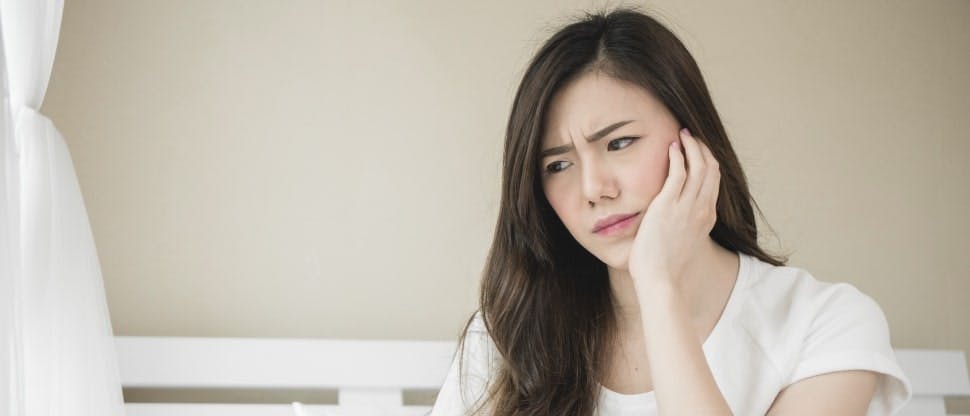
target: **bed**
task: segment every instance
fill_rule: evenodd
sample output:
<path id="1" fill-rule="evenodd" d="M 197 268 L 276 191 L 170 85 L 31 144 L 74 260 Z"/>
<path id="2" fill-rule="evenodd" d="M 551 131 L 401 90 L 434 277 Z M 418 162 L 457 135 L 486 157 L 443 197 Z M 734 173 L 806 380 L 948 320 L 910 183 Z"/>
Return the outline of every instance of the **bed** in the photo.
<path id="1" fill-rule="evenodd" d="M 130 416 L 366 416 L 374 415 L 413 416 L 428 414 L 434 393 L 443 381 L 451 363 L 456 343 L 444 341 L 406 341 L 245 338 L 157 337 L 116 336 L 122 382 L 128 401 L 129 391 L 197 390 L 206 392 L 245 391 L 250 393 L 249 397 L 274 396 L 276 403 L 248 403 L 244 400 L 216 403 L 200 401 L 126 402 L 126 413 Z M 897 358 L 912 382 L 915 396 L 900 415 L 907 416 L 945 416 L 944 397 L 970 395 L 970 382 L 963 350 L 896 349 Z M 313 390 L 332 392 L 327 398 L 311 404 L 288 398 L 285 392 Z M 407 400 L 409 396 L 425 397 L 424 401 Z"/>

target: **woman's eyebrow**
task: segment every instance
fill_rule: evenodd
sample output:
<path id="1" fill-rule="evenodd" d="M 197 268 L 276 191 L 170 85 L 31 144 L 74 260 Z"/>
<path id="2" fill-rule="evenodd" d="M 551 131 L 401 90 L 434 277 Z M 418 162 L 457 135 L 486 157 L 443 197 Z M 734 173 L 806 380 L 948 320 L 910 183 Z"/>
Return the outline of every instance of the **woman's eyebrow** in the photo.
<path id="1" fill-rule="evenodd" d="M 616 122 L 600 130 L 585 139 L 591 143 L 601 139 L 617 129 L 633 121 L 634 120 L 626 120 L 624 121 Z M 566 153 L 572 149 L 573 145 L 569 144 L 550 148 L 541 151 L 540 155 L 540 159 L 550 156 Z"/>

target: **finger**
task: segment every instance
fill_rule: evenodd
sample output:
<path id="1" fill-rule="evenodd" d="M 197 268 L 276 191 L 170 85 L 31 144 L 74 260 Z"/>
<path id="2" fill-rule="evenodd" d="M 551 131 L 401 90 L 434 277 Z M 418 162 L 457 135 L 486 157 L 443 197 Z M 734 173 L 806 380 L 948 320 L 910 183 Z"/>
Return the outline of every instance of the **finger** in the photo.
<path id="1" fill-rule="evenodd" d="M 667 202 L 677 201 L 682 191 L 686 174 L 684 163 L 684 159 L 680 145 L 680 141 L 676 140 L 668 147 L 669 163 L 668 174 L 660 191 L 655 198 Z"/>
<path id="2" fill-rule="evenodd" d="M 703 156 L 699 148 L 697 139 L 693 138 L 688 130 L 685 128 L 680 131 L 681 141 L 684 146 L 686 157 L 686 163 L 687 177 L 686 182 L 683 188 L 681 199 L 685 198 L 696 199 L 704 179 L 705 169 L 706 168 Z"/>
<path id="3" fill-rule="evenodd" d="M 707 146 L 699 142 L 701 152 L 706 162 L 707 167 L 704 182 L 698 195 L 697 202 L 701 206 L 709 208 L 716 218 L 716 205 L 720 187 L 720 171 L 719 164 Z"/>

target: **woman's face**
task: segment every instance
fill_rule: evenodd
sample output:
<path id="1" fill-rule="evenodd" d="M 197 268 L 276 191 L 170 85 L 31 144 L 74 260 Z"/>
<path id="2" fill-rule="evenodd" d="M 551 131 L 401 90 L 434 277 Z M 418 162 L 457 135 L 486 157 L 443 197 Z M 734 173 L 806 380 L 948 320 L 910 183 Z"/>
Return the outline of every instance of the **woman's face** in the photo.
<path id="1" fill-rule="evenodd" d="M 612 268 L 627 269 L 629 250 L 644 213 L 666 179 L 669 163 L 668 148 L 673 141 L 679 139 L 680 125 L 666 107 L 643 88 L 595 71 L 584 75 L 568 84 L 553 98 L 542 138 L 540 169 L 545 196 L 558 216 L 574 238 L 588 251 Z"/>

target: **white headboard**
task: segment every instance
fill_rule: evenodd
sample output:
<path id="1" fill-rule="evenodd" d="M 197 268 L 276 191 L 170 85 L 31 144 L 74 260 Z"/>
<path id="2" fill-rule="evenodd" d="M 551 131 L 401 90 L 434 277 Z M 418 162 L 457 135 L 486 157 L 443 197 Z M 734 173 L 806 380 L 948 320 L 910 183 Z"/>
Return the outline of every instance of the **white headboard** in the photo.
<path id="1" fill-rule="evenodd" d="M 116 336 L 123 387 L 164 388 L 309 389 L 337 390 L 339 404 L 305 406 L 309 411 L 319 415 L 425 415 L 431 407 L 403 405 L 402 392 L 406 390 L 437 390 L 445 379 L 457 343 L 446 341 L 368 341 L 268 338 L 216 338 Z M 914 398 L 900 415 L 907 416 L 945 416 L 944 396 L 970 396 L 970 386 L 963 351 L 896 349 L 897 358 L 912 382 Z M 296 416 L 292 404 L 149 403 L 126 403 L 127 416 Z"/>
<path id="2" fill-rule="evenodd" d="M 456 342 L 434 341 L 372 341 L 247 338 L 132 337 L 119 335 L 116 339 L 123 387 L 160 388 L 299 389 L 337 390 L 339 405 L 305 406 L 318 414 L 339 409 L 341 415 L 366 413 L 384 415 L 422 415 L 430 411 L 430 406 L 404 406 L 402 393 L 404 389 L 437 390 L 447 374 L 456 346 Z M 126 403 L 127 416 L 295 416 L 291 404 L 220 404 Z"/>

